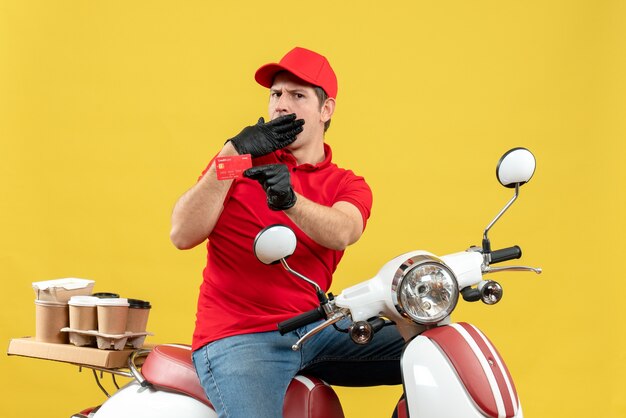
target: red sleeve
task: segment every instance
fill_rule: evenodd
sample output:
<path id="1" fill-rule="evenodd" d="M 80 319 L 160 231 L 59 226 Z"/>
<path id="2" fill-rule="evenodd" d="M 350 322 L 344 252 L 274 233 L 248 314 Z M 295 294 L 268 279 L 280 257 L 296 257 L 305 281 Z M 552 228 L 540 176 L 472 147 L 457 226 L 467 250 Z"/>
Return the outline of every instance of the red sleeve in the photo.
<path id="1" fill-rule="evenodd" d="M 344 201 L 353 204 L 361 213 L 363 220 L 363 228 L 364 230 L 370 215 L 373 202 L 373 197 L 371 189 L 363 177 L 357 176 L 350 171 L 347 171 L 347 175 L 344 177 L 337 194 L 335 201 Z"/>

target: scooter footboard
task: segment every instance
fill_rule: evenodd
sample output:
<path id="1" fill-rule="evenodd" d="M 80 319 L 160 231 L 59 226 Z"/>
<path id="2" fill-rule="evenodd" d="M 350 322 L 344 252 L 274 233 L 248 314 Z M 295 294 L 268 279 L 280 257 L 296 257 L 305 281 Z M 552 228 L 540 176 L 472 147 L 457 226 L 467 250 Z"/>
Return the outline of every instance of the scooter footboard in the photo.
<path id="1" fill-rule="evenodd" d="M 486 336 L 470 323 L 456 323 L 431 329 L 413 339 L 405 348 L 401 362 L 409 416 L 449 417 L 453 416 L 476 417 L 496 417 L 518 418 L 523 416 L 514 383 L 503 360 Z"/>

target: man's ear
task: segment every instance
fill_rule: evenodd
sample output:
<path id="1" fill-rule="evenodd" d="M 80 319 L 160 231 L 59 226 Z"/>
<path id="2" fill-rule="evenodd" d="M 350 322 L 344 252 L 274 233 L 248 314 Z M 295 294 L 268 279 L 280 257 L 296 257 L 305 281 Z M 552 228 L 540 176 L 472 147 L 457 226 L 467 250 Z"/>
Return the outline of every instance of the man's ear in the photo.
<path id="1" fill-rule="evenodd" d="M 321 108 L 321 115 L 320 117 L 322 122 L 325 123 L 329 120 L 330 120 L 334 112 L 335 108 L 335 99 L 333 98 L 328 98 L 325 102 Z"/>

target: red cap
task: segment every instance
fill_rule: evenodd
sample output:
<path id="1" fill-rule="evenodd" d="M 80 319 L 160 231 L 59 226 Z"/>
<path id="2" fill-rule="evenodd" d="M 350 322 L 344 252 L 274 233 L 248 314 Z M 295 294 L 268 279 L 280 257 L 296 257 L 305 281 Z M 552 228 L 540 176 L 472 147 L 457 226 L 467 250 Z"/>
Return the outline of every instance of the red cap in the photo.
<path id="1" fill-rule="evenodd" d="M 321 87 L 329 97 L 336 98 L 337 92 L 337 78 L 327 59 L 323 56 L 317 53 L 304 48 L 295 47 L 282 58 L 279 63 L 273 63 L 267 64 L 259 68 L 255 74 L 255 80 L 264 87 L 271 88 L 274 77 L 279 71 L 287 71 L 293 74 L 299 78 L 313 85 Z"/>

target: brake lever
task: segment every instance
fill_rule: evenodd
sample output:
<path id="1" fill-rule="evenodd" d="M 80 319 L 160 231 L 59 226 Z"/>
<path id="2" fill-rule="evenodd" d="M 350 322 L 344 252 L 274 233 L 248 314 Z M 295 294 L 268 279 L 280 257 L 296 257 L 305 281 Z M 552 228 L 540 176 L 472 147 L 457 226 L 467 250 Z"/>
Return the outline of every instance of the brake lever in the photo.
<path id="1" fill-rule="evenodd" d="M 318 333 L 327 327 L 334 324 L 347 316 L 347 310 L 342 309 L 331 316 L 325 321 L 319 325 L 312 329 L 303 336 L 291 347 L 293 351 L 297 351 L 301 348 L 302 344 L 310 338 Z"/>
<path id="2" fill-rule="evenodd" d="M 534 267 L 522 266 L 510 266 L 492 267 L 488 266 L 483 269 L 483 274 L 495 273 L 505 271 L 531 271 L 537 274 L 541 274 L 543 269 Z"/>

